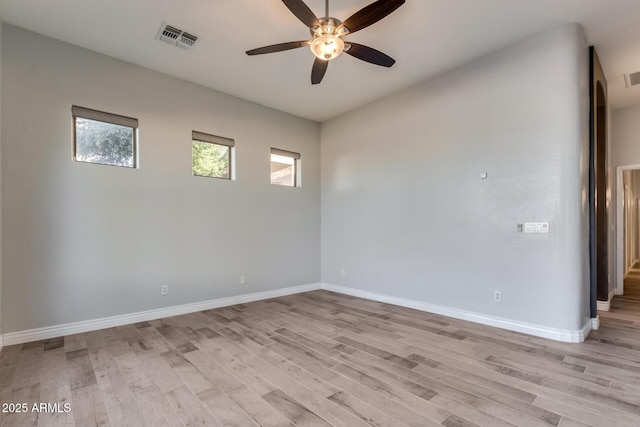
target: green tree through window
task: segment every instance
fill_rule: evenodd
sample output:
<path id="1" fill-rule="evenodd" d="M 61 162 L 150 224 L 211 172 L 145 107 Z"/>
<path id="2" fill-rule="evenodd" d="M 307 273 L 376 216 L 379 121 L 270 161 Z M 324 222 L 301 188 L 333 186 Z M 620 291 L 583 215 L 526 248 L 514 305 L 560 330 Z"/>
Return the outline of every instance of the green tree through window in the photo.
<path id="1" fill-rule="evenodd" d="M 134 128 L 83 118 L 75 117 L 75 135 L 76 139 L 75 156 L 77 161 L 129 167 L 134 167 Z"/>
<path id="2" fill-rule="evenodd" d="M 192 165 L 193 175 L 200 176 L 230 179 L 230 147 L 212 143 L 192 140 Z"/>

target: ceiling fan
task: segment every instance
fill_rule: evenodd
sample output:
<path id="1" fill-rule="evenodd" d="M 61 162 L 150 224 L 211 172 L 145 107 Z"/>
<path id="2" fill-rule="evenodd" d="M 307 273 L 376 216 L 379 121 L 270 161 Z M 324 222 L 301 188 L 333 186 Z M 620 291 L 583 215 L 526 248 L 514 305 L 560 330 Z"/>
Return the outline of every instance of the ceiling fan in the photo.
<path id="1" fill-rule="evenodd" d="M 403 0 L 378 0 L 365 7 L 352 15 L 343 22 L 335 18 L 329 16 L 329 0 L 325 0 L 325 17 L 318 18 L 302 0 L 282 0 L 286 7 L 303 23 L 308 27 L 313 38 L 309 40 L 281 43 L 258 48 L 247 51 L 247 55 L 257 55 L 278 52 L 308 46 L 316 57 L 312 68 L 311 79 L 312 84 L 319 84 L 325 75 L 329 61 L 336 58 L 343 52 L 361 60 L 380 66 L 390 67 L 396 62 L 391 57 L 377 50 L 361 44 L 343 40 L 344 37 L 369 26 L 389 15 L 406 2 Z"/>

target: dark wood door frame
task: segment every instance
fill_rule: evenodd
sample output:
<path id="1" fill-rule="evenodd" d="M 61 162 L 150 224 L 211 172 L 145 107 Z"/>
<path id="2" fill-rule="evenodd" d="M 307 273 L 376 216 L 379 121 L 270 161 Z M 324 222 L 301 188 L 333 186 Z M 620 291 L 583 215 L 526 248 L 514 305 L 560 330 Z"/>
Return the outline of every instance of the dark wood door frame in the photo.
<path id="1" fill-rule="evenodd" d="M 589 50 L 590 90 L 590 127 L 589 150 L 589 250 L 590 272 L 590 309 L 592 318 L 597 317 L 597 300 L 607 301 L 609 290 L 608 257 L 608 226 L 606 200 L 607 184 L 607 131 L 608 127 L 607 118 L 607 83 L 601 65 L 594 47 L 590 46 Z"/>

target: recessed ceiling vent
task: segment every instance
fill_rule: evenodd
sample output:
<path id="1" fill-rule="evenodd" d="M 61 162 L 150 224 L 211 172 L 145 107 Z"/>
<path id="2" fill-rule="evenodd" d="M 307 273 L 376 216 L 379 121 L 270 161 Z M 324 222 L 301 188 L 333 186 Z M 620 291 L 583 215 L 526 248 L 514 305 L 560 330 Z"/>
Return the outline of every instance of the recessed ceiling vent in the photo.
<path id="1" fill-rule="evenodd" d="M 157 39 L 182 48 L 186 50 L 192 50 L 198 41 L 198 37 L 175 27 L 168 25 L 164 21 L 155 39 Z"/>
<path id="2" fill-rule="evenodd" d="M 636 73 L 626 74 L 624 75 L 627 88 L 634 87 L 632 86 L 640 85 L 640 72 L 634 72 Z"/>

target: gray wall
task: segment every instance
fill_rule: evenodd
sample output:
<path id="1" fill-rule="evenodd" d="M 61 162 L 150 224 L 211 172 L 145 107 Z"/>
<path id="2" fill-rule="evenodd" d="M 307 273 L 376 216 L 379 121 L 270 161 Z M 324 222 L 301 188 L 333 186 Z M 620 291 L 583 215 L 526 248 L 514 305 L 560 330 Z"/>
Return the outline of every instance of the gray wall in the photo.
<path id="1" fill-rule="evenodd" d="M 636 165 L 640 165 L 640 106 L 621 109 L 612 111 L 612 145 L 613 171 L 614 177 L 617 166 Z"/>
<path id="2" fill-rule="evenodd" d="M 616 173 L 614 165 L 613 152 L 613 136 L 612 111 L 609 103 L 607 106 L 607 148 L 606 152 L 607 182 L 607 207 L 606 211 L 608 227 L 608 239 L 607 243 L 608 255 L 608 287 L 610 296 L 616 287 L 617 276 L 616 265 L 616 233 L 615 229 L 616 217 L 615 201 Z"/>
<path id="3" fill-rule="evenodd" d="M 2 336 L 3 332 L 2 317 L 2 245 L 2 189 L 3 188 L 2 181 L 2 163 L 3 165 L 2 156 L 2 126 L 1 101 L 0 104 L 0 347 L 2 347 Z M 2 98 L 2 39 L 3 25 L 0 16 L 0 101 Z"/>
<path id="4" fill-rule="evenodd" d="M 328 122 L 322 125 L 322 280 L 329 283 L 551 327 L 574 330 L 582 328 L 589 317 L 588 254 L 586 197 L 588 125 L 588 101 L 587 50 L 581 27 L 571 25 L 533 37 L 476 62 Z M 551 221 L 550 235 L 527 235 L 517 232 L 517 224 L 528 221 Z M 493 290 L 503 291 L 503 303 L 493 303 Z M 480 180 L 480 172 L 488 172 L 489 180 Z"/>
<path id="5" fill-rule="evenodd" d="M 320 278 L 320 125 L 5 24 L 3 30 L 2 71 L 2 126 L 3 286 L 2 323 L 4 333 L 317 282 Z M 140 125 L 140 168 L 136 170 L 72 162 L 72 104 L 138 118 Z M 191 177 L 191 133 L 193 129 L 236 139 L 237 181 Z M 295 189 L 269 185 L 271 146 L 302 153 L 302 188 Z M 169 296 L 160 296 L 160 285 L 170 285 Z M 241 273 L 247 276 L 247 285 L 238 284 Z"/>
<path id="6" fill-rule="evenodd" d="M 623 166 L 640 165 L 640 106 L 616 110 L 611 113 L 611 139 L 612 165 L 610 173 L 612 186 L 612 218 L 617 222 L 618 211 L 620 202 L 617 198 L 617 168 Z M 616 259 L 622 259 L 621 265 L 624 270 L 624 249 L 620 254 L 616 244 L 615 255 Z M 617 272 L 618 264 L 616 261 L 612 283 L 612 287 L 624 277 L 618 279 Z M 616 228 L 623 227 L 623 224 L 617 224 Z"/>

